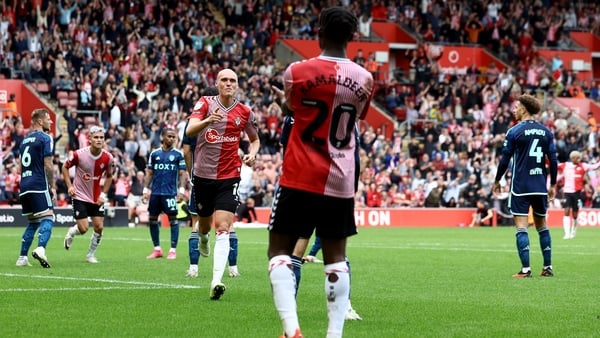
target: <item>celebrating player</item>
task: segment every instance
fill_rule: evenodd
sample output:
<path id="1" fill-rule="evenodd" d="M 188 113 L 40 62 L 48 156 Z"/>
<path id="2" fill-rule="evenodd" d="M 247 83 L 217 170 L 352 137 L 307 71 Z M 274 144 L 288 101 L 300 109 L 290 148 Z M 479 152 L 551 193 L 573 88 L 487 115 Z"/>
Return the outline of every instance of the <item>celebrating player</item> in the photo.
<path id="1" fill-rule="evenodd" d="M 98 263 L 95 253 L 100 243 L 103 234 L 104 206 L 107 201 L 107 194 L 113 179 L 113 166 L 114 160 L 112 154 L 103 149 L 105 138 L 105 131 L 102 127 L 92 126 L 89 131 L 90 145 L 72 152 L 62 168 L 62 175 L 72 199 L 73 208 L 76 224 L 69 228 L 64 239 L 64 246 L 68 251 L 71 246 L 75 235 L 83 235 L 88 231 L 89 227 L 88 217 L 91 217 L 94 229 L 86 258 L 89 263 Z M 70 167 L 75 167 L 75 174 L 72 182 L 69 171 Z"/>
<path id="2" fill-rule="evenodd" d="M 354 129 L 357 119 L 365 117 L 373 93 L 373 76 L 363 68 L 347 58 L 346 48 L 357 30 L 358 20 L 353 13 L 341 7 L 329 7 L 322 11 L 319 18 L 319 44 L 322 51 L 321 56 L 291 64 L 284 73 L 284 90 L 286 99 L 282 106 L 285 114 L 293 114 L 294 121 L 285 150 L 280 185 L 273 203 L 269 228 L 269 274 L 275 306 L 278 311 L 286 337 L 302 337 L 296 307 L 294 275 L 291 270 L 291 256 L 299 238 L 309 238 L 313 231 L 322 239 L 328 314 L 327 336 L 342 336 L 345 315 L 349 305 L 350 279 L 345 257 L 347 237 L 357 234 L 354 213 L 355 159 L 356 140 L 354 136 Z M 307 208 L 322 216 L 316 222 L 311 213 L 306 213 Z"/>

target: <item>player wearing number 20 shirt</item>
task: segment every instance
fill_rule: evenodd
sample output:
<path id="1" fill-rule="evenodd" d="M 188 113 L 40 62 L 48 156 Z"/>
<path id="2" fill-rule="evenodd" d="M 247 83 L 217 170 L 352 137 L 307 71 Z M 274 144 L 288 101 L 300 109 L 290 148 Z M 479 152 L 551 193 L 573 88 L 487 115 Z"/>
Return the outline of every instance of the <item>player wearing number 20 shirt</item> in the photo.
<path id="1" fill-rule="evenodd" d="M 365 118 L 372 95 L 373 83 L 372 75 L 359 65 L 347 59 L 321 56 L 304 61 L 300 61 L 289 66 L 284 74 L 286 102 L 289 109 L 293 112 L 294 122 L 286 147 L 280 181 L 281 186 L 292 188 L 323 195 L 341 198 L 354 198 L 355 154 L 356 143 L 354 135 L 354 128 L 357 121 Z"/>

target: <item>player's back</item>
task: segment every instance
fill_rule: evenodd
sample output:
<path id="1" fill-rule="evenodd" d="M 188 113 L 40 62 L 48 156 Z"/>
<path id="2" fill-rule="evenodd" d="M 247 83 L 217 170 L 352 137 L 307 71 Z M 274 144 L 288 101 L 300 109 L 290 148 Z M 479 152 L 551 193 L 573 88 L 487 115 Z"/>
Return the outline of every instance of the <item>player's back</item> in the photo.
<path id="1" fill-rule="evenodd" d="M 539 194 L 543 194 L 547 193 L 547 177 L 548 171 L 546 167 L 546 157 L 555 158 L 556 152 L 552 132 L 547 128 L 538 122 L 531 120 L 527 120 L 521 122 L 509 130 L 507 134 L 507 138 L 511 138 L 514 145 L 514 149 L 512 177 L 512 189 L 513 193 L 518 195 Z"/>
<path id="2" fill-rule="evenodd" d="M 354 155 L 356 144 L 354 136 L 354 127 L 357 119 L 364 118 L 369 105 L 373 89 L 373 76 L 362 67 L 347 59 L 326 57 L 320 57 L 298 62 L 289 66 L 284 75 L 289 100 L 288 105 L 293 112 L 294 122 L 284 156 L 281 185 L 302 190 L 335 197 L 350 198 L 354 195 L 355 160 Z"/>
<path id="3" fill-rule="evenodd" d="M 38 192 L 47 190 L 48 184 L 45 172 L 44 157 L 52 155 L 52 138 L 42 131 L 36 130 L 28 134 L 23 140 L 20 146 L 21 162 L 22 167 L 21 174 L 20 190 L 21 194 L 29 192 Z"/>

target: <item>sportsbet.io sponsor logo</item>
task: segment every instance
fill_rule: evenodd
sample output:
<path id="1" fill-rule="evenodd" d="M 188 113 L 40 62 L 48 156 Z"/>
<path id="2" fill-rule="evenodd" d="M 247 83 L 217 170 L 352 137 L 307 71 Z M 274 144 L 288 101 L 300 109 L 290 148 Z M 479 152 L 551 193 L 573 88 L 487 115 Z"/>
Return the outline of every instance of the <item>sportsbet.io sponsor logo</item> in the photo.
<path id="1" fill-rule="evenodd" d="M 55 222 L 58 223 L 62 224 L 69 223 L 74 223 L 75 221 L 74 217 L 71 215 L 56 214 L 55 217 Z"/>
<path id="2" fill-rule="evenodd" d="M 220 135 L 218 131 L 212 128 L 207 130 L 205 134 L 205 138 L 208 143 L 221 143 L 238 142 L 239 138 L 236 136 L 230 136 Z"/>
<path id="3" fill-rule="evenodd" d="M 0 217 L 0 223 L 13 223 L 15 222 L 15 218 L 11 215 L 7 214 L 1 214 Z"/>

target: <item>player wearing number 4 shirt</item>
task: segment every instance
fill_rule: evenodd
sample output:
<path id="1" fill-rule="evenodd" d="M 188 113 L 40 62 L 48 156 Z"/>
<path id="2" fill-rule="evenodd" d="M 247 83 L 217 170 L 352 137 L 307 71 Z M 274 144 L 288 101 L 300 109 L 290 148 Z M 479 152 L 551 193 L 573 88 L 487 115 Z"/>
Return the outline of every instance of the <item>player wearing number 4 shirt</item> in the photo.
<path id="1" fill-rule="evenodd" d="M 92 126 L 89 131 L 90 145 L 72 152 L 62 168 L 62 175 L 68 188 L 68 192 L 72 199 L 73 208 L 76 224 L 68 229 L 64 242 L 64 247 L 68 250 L 71 246 L 75 235 L 84 235 L 88 230 L 89 226 L 88 217 L 91 217 L 94 229 L 90 242 L 88 253 L 86 259 L 90 263 L 99 263 L 94 254 L 102 239 L 104 215 L 104 205 L 108 201 L 107 194 L 113 179 L 114 160 L 112 155 L 104 149 L 105 131 L 102 127 Z M 70 167 L 75 167 L 75 174 L 72 182 L 69 171 Z"/>
<path id="2" fill-rule="evenodd" d="M 600 167 L 600 162 L 593 164 L 589 164 L 581 162 L 581 153 L 578 151 L 572 151 L 569 156 L 571 161 L 558 164 L 558 171 L 562 176 L 564 180 L 564 185 L 563 190 L 565 199 L 563 207 L 564 207 L 563 225 L 564 231 L 564 239 L 571 239 L 575 237 L 576 233 L 578 212 L 580 207 L 582 191 L 584 187 L 584 178 L 587 171 L 595 170 Z M 572 213 L 573 224 L 571 224 L 571 209 Z"/>
<path id="3" fill-rule="evenodd" d="M 319 18 L 318 42 L 322 52 L 320 56 L 291 64 L 284 73 L 284 91 L 273 88 L 281 102 L 284 113 L 293 115 L 294 120 L 285 149 L 280 186 L 274 198 L 269 226 L 269 274 L 275 306 L 282 322 L 286 337 L 301 337 L 296 309 L 295 286 L 291 257 L 298 238 L 310 238 L 314 230 L 322 242 L 328 314 L 327 336 L 341 337 L 346 313 L 349 306 L 350 278 L 345 258 L 347 237 L 357 234 L 354 213 L 355 151 L 357 146 L 353 131 L 357 120 L 365 118 L 373 94 L 373 77 L 368 71 L 348 58 L 346 48 L 357 29 L 358 20 L 353 13 L 341 7 L 329 7 L 322 11 Z"/>
<path id="4" fill-rule="evenodd" d="M 516 225 L 516 243 L 522 267 L 520 271 L 512 276 L 516 278 L 531 277 L 529 253 L 528 218 L 529 206 L 533 211 L 534 224 L 538 233 L 544 261 L 541 276 L 549 277 L 553 275 L 551 259 L 551 238 L 546 222 L 546 216 L 548 201 L 554 198 L 557 175 L 557 164 L 556 151 L 552 132 L 542 124 L 536 121 L 533 117 L 540 112 L 540 103 L 535 97 L 526 94 L 519 97 L 514 110 L 515 115 L 519 123 L 507 131 L 502 151 L 502 157 L 499 163 L 493 187 L 494 193 L 499 193 L 501 189 L 500 182 L 512 158 L 512 168 L 511 193 L 509 197 L 509 207 Z M 547 188 L 547 178 L 550 174 L 550 189 Z M 548 160 L 549 167 L 545 166 Z"/>

